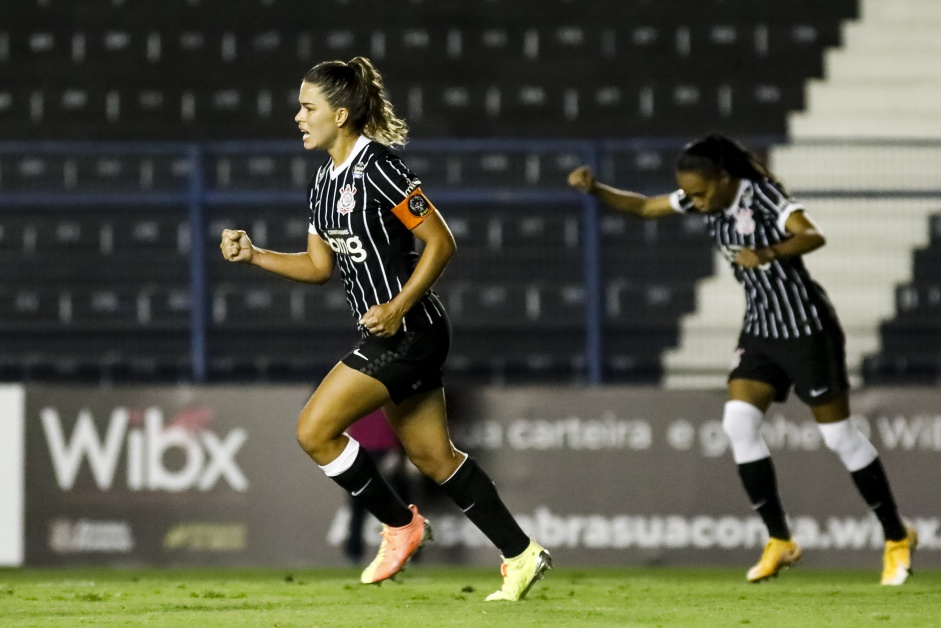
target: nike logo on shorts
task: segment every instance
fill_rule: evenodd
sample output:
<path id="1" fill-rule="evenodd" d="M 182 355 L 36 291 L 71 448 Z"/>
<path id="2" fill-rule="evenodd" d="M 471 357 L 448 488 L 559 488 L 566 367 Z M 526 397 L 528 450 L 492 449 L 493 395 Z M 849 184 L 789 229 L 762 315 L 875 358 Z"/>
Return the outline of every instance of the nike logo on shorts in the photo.
<path id="1" fill-rule="evenodd" d="M 809 391 L 809 395 L 812 397 L 817 397 L 823 394 L 829 390 L 829 387 L 824 387 L 817 389 L 813 389 Z"/>
<path id="2" fill-rule="evenodd" d="M 353 351 L 353 354 L 358 356 L 367 361 L 369 361 L 369 360 L 366 356 L 359 352 L 359 350 L 358 349 Z"/>

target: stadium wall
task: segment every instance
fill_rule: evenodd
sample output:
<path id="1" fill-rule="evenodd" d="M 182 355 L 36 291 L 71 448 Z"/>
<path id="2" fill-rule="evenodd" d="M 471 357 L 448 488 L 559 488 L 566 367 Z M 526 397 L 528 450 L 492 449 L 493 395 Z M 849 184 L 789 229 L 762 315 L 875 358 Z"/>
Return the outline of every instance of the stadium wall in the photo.
<path id="1" fill-rule="evenodd" d="M 294 420 L 310 392 L 307 387 L 90 387 L 8 386 L 0 390 L 3 507 L 0 558 L 5 565 L 50 566 L 327 566 L 344 564 L 342 547 L 349 515 L 342 494 L 305 456 L 294 440 Z M 723 392 L 665 391 L 643 387 L 485 387 L 449 391 L 453 440 L 481 460 L 526 530 L 550 548 L 560 565 L 743 565 L 752 560 L 766 539 L 759 519 L 752 515 L 737 478 L 720 421 Z M 766 438 L 774 454 L 784 501 L 811 566 L 858 567 L 878 565 L 882 541 L 879 526 L 863 505 L 837 458 L 828 452 L 804 405 L 793 401 L 775 407 L 765 422 Z M 903 512 L 920 530 L 919 567 L 941 567 L 941 497 L 937 490 L 941 453 L 941 393 L 936 389 L 869 389 L 853 393 L 855 419 L 879 447 Z M 434 485 L 414 476 L 412 497 L 435 524 L 436 540 L 423 556 L 428 563 L 491 565 L 497 557 L 486 541 Z"/>

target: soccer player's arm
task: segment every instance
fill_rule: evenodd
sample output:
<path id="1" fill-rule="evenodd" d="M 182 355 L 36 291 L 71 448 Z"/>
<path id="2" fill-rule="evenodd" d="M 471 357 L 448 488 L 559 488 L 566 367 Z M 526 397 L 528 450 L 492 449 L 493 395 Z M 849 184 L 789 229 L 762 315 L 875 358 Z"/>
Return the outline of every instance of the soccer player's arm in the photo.
<path id="1" fill-rule="evenodd" d="M 284 278 L 295 281 L 316 284 L 326 283 L 333 274 L 334 256 L 332 249 L 315 233 L 308 233 L 307 251 L 295 253 L 287 253 L 268 250 L 253 245 L 246 232 L 239 230 L 224 230 L 222 246 L 223 255 L 230 261 L 247 263 Z"/>
<path id="2" fill-rule="evenodd" d="M 620 189 L 598 182 L 590 168 L 586 166 L 582 166 L 572 171 L 567 178 L 570 186 L 582 192 L 595 196 L 604 204 L 616 210 L 634 215 L 641 218 L 659 218 L 676 214 L 677 210 L 671 203 L 670 195 L 647 196 L 626 190 Z"/>
<path id="3" fill-rule="evenodd" d="M 801 208 L 789 213 L 785 222 L 785 231 L 792 236 L 764 249 L 771 259 L 794 257 L 806 254 L 822 247 L 827 243 L 825 237 L 819 228 Z"/>
<path id="4" fill-rule="evenodd" d="M 801 256 L 822 247 L 826 244 L 826 240 L 822 232 L 800 207 L 795 207 L 784 216 L 782 221 L 784 230 L 789 236 L 779 242 L 767 247 L 752 250 L 744 249 L 738 253 L 736 262 L 746 268 L 752 268 L 779 259 Z"/>
<path id="5" fill-rule="evenodd" d="M 429 200 L 425 197 L 419 187 L 392 209 L 393 213 L 414 236 L 423 242 L 424 247 L 418 262 L 412 274 L 398 295 L 390 302 L 396 309 L 404 314 L 428 292 L 443 272 L 448 262 L 456 250 L 456 243 L 452 234 L 444 219 Z"/>
<path id="6" fill-rule="evenodd" d="M 412 231 L 413 235 L 425 244 L 418 262 L 412 274 L 400 292 L 390 303 L 406 312 L 429 291 L 444 271 L 447 264 L 456 251 L 456 243 L 452 233 L 439 212 L 435 211 L 426 216 Z"/>
<path id="7" fill-rule="evenodd" d="M 405 314 L 429 291 L 440 276 L 457 248 L 450 230 L 442 217 L 423 194 L 419 187 L 407 193 L 404 199 L 393 208 L 392 212 L 413 235 L 424 243 L 424 248 L 414 270 L 399 292 L 390 302 L 371 306 L 359 321 L 370 333 L 382 337 L 387 337 L 397 333 Z"/>

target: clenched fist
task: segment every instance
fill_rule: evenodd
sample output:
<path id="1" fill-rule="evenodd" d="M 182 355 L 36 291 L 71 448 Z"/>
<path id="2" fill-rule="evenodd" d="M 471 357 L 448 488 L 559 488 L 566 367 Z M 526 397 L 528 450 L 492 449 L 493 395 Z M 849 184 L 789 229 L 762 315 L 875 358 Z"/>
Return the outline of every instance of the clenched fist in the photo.
<path id="1" fill-rule="evenodd" d="M 584 193 L 590 193 L 594 187 L 596 182 L 594 173 L 589 166 L 580 166 L 569 173 L 568 178 L 568 185 Z"/>
<path id="2" fill-rule="evenodd" d="M 252 243 L 246 232 L 242 230 L 237 230 L 225 229 L 222 233 L 222 239 L 220 244 L 220 248 L 223 256 L 227 261 L 234 262 L 251 262 L 254 255 L 254 251 Z"/>

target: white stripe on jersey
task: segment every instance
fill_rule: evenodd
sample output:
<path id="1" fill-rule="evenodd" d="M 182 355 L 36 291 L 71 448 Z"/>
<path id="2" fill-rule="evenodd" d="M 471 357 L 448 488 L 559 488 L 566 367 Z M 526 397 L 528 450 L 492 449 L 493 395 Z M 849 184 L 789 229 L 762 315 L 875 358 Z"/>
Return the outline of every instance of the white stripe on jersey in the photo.
<path id="1" fill-rule="evenodd" d="M 367 234 L 370 244 L 376 257 L 380 259 L 380 253 L 370 230 L 368 218 L 365 211 L 361 212 L 363 225 Z M 385 284 L 386 292 L 388 296 L 387 301 L 391 301 L 395 296 L 390 287 L 386 273 L 382 273 L 381 275 Z M 364 207 L 368 207 L 368 186 L 364 185 L 362 201 Z M 365 265 L 366 270 L 373 288 L 374 293 L 378 296 L 378 292 L 372 279 L 372 275 L 369 270 L 368 265 Z M 350 222 L 354 213 L 349 214 Z M 388 234 L 386 234 L 386 239 L 388 244 Z M 368 163 L 371 158 L 363 163 Z"/>
<path id="2" fill-rule="evenodd" d="M 389 202 L 395 206 L 396 204 L 394 200 L 390 198 L 384 193 L 380 187 L 376 185 L 367 174 L 364 178 L 372 185 L 373 185 L 378 192 Z M 390 242 L 389 235 L 385 227 L 384 223 L 381 222 L 382 226 L 386 239 L 387 243 Z"/>

